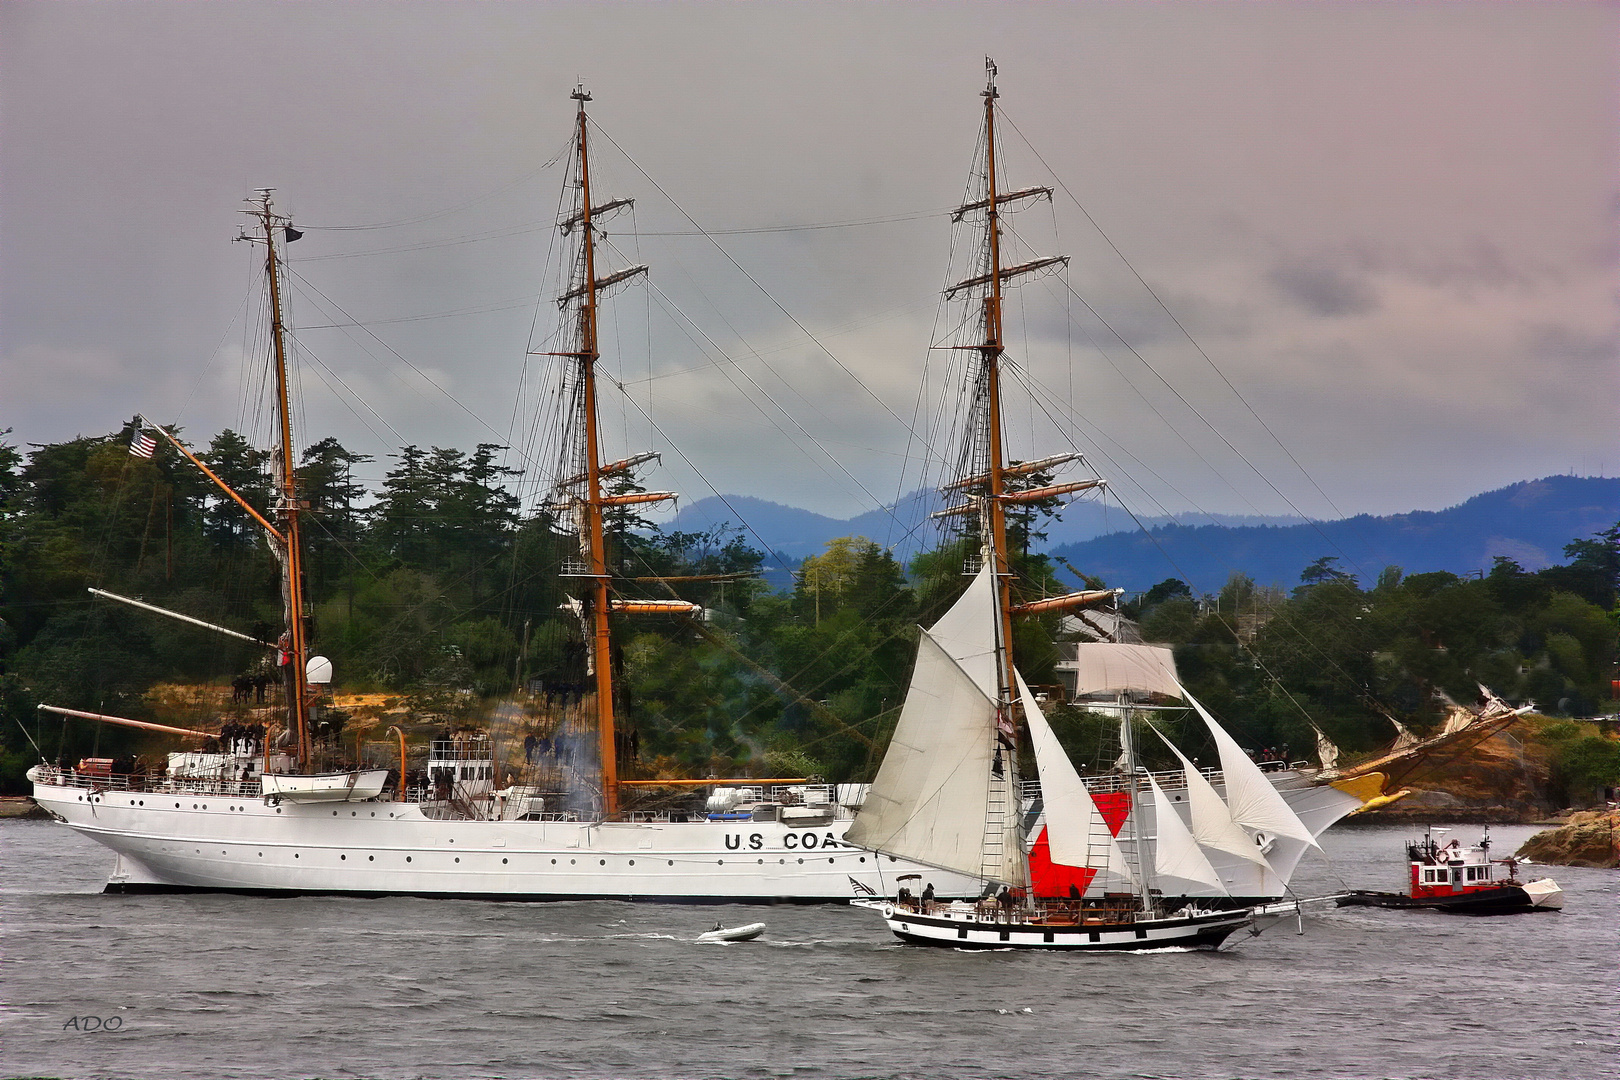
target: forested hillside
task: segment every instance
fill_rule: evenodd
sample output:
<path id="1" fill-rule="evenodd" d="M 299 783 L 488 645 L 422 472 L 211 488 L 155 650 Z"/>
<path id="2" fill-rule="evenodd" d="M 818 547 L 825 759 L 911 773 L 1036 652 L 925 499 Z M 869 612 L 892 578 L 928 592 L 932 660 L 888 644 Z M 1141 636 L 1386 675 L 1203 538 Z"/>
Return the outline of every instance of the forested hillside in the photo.
<path id="1" fill-rule="evenodd" d="M 1385 568 L 1365 581 L 1328 557 L 1300 562 L 1286 591 L 1235 574 L 1217 597 L 1197 599 L 1185 583 L 1168 577 L 1127 608 L 1148 640 L 1174 643 L 1187 683 L 1248 746 L 1311 746 L 1309 716 L 1351 752 L 1375 750 L 1392 737 L 1391 715 L 1421 732 L 1439 719 L 1436 690 L 1465 701 L 1481 680 L 1505 696 L 1573 717 L 1614 710 L 1620 525 L 1568 540 L 1564 563 L 1532 571 L 1503 556 L 1479 579 Z M 24 768 L 44 755 L 124 752 L 137 737 L 120 730 L 39 718 L 38 702 L 139 717 L 164 714 L 151 690 L 157 683 L 225 683 L 265 663 L 264 649 L 88 595 L 94 585 L 274 641 L 282 620 L 274 560 L 248 516 L 167 447 L 150 460 L 129 454 L 129 427 L 106 436 L 22 449 L 0 443 L 0 746 L 6 790 L 20 790 Z M 773 590 L 756 576 L 766 558 L 734 530 L 659 531 L 622 508 L 609 526 L 616 589 L 622 596 L 690 599 L 707 609 L 703 621 L 665 617 L 616 624 L 613 661 L 625 674 L 620 711 L 639 751 L 629 774 L 817 774 L 840 780 L 865 778 L 880 755 L 908 680 L 917 625 L 935 619 L 963 588 L 967 543 L 953 540 L 902 567 L 877 541 L 838 537 L 799 565 L 790 590 Z M 364 458 L 325 438 L 301 455 L 314 648 L 334 661 L 339 685 L 393 694 L 420 718 L 475 719 L 524 687 L 584 685 L 584 644 L 559 571 L 575 543 L 544 514 L 526 514 L 510 491 L 499 447 L 402 449 L 385 463 L 381 487 L 368 492 L 349 478 Z M 264 454 L 228 430 L 209 438 L 202 459 L 258 506 L 269 505 Z M 1051 682 L 1058 622 L 1021 623 L 1016 644 L 1020 666 L 1033 683 Z M 1612 744 L 1594 747 L 1572 734 L 1565 770 L 1574 786 L 1620 770 Z M 1092 761 L 1098 723 L 1061 707 L 1052 720 L 1080 761 Z M 1063 591 L 1045 555 L 1016 555 L 1021 591 L 1033 597 Z M 1040 521 L 1015 521 L 1013 542 L 1021 552 L 1038 541 Z M 650 577 L 711 577 L 672 585 Z"/>

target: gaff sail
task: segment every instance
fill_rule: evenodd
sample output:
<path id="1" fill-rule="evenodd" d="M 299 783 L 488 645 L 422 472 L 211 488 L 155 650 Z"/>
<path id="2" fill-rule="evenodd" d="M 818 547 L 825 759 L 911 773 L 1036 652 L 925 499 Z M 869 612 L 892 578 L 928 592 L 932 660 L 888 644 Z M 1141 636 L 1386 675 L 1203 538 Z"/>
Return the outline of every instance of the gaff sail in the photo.
<path id="1" fill-rule="evenodd" d="M 987 784 L 996 742 L 997 706 L 928 630 L 923 630 L 908 692 L 895 731 L 878 772 L 845 838 L 849 844 L 974 876 L 981 876 L 989 797 Z M 1008 884 L 1020 884 L 1024 877 L 1018 844 L 1004 844 L 1006 873 L 997 877 Z"/>

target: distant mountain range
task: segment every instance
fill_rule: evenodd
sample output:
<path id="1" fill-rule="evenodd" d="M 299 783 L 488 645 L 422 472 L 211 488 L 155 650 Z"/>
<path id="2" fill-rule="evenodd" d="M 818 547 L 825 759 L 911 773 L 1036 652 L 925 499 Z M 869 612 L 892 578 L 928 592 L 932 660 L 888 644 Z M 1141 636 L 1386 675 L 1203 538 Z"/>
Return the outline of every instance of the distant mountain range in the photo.
<path id="1" fill-rule="evenodd" d="M 1149 531 L 1140 532 L 1119 508 L 1088 502 L 1074 504 L 1050 530 L 1045 549 L 1111 585 L 1139 592 L 1168 577 L 1185 578 L 1199 592 L 1216 591 L 1233 571 L 1242 571 L 1262 584 L 1297 585 L 1301 569 L 1322 556 L 1338 556 L 1340 568 L 1366 581 L 1391 564 L 1411 573 L 1445 570 L 1462 574 L 1490 568 L 1494 556 L 1506 556 L 1533 570 L 1564 561 L 1563 546 L 1575 538 L 1585 538 L 1620 521 L 1620 479 L 1559 476 L 1518 483 L 1476 496 L 1452 508 L 1378 517 L 1367 514 L 1323 523 L 1290 518 L 1217 517 L 1214 524 L 1180 525 L 1163 518 L 1143 520 Z M 858 534 L 886 545 L 902 547 L 907 532 L 938 505 L 936 493 L 913 492 L 890 511 L 871 511 L 846 521 L 748 496 L 702 499 L 683 508 L 671 527 L 695 532 L 744 517 L 749 544 L 769 547 L 790 564 L 821 550 L 829 539 Z M 772 584 L 786 585 L 786 574 L 771 574 Z"/>
<path id="2" fill-rule="evenodd" d="M 915 491 L 891 507 L 867 512 L 850 519 L 839 519 L 750 496 L 707 497 L 683 506 L 669 528 L 685 531 L 705 531 L 727 522 L 737 526 L 739 516 L 748 524 L 747 541 L 756 548 L 763 545 L 795 563 L 806 556 L 819 553 L 832 538 L 863 535 L 887 547 L 914 548 L 906 539 L 911 534 L 922 537 L 925 545 L 933 543 L 933 527 L 927 515 L 944 504 L 936 491 Z M 1135 525 L 1121 508 L 1087 500 L 1067 507 L 1062 519 L 1048 523 L 1046 546 L 1078 543 Z M 1301 518 L 1224 515 L 1214 515 L 1203 519 L 1226 527 L 1298 524 Z M 1168 517 L 1143 518 L 1148 527 L 1173 523 Z"/>
<path id="3" fill-rule="evenodd" d="M 1297 585 L 1301 570 L 1322 556 L 1337 556 L 1341 570 L 1357 575 L 1365 585 L 1386 566 L 1399 566 L 1408 574 L 1443 570 L 1463 574 L 1489 569 L 1495 556 L 1507 556 L 1531 571 L 1564 561 L 1563 548 L 1573 539 L 1589 537 L 1620 520 L 1620 479 L 1559 476 L 1515 484 L 1482 494 L 1451 508 L 1379 517 L 1363 515 L 1338 520 L 1273 527 L 1159 526 L 1146 532 L 1116 533 L 1051 548 L 1051 553 L 1115 586 L 1137 592 L 1171 576 L 1188 580 L 1196 592 L 1216 591 L 1236 569 L 1264 584 Z"/>

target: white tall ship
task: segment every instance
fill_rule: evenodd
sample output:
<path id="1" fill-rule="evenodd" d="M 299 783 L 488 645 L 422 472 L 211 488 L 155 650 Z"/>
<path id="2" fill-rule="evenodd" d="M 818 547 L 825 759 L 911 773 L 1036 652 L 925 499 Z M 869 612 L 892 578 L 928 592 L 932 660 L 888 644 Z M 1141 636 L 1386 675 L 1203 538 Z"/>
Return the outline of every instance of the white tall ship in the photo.
<path id="1" fill-rule="evenodd" d="M 977 555 L 967 589 L 932 627 L 921 630 L 917 658 L 896 730 L 848 837 L 876 852 L 915 860 L 933 868 L 888 896 L 857 899 L 905 942 L 960 948 L 1103 950 L 1215 947 L 1252 920 L 1245 898 L 1280 893 L 1303 851 L 1316 845 L 1315 834 L 1272 783 L 1178 681 L 1168 649 L 1115 642 L 1088 643 L 1077 650 L 1077 692 L 1116 695 L 1121 751 L 1113 780 L 1081 779 L 1015 664 L 1013 618 L 1092 606 L 1115 595 L 1100 589 L 1032 600 L 1011 553 L 1008 511 L 1097 487 L 1100 478 L 1053 484 L 1049 469 L 1079 459 L 1077 454 L 1046 457 L 1028 466 L 1008 461 L 1005 449 L 1003 290 L 1023 276 L 1063 261 L 1055 256 L 1006 267 L 1001 250 L 1003 213 L 1044 189 L 1003 192 L 998 181 L 995 66 L 986 60 L 981 197 L 957 212 L 982 222 L 972 276 L 946 291 L 967 296 L 962 334 L 965 418 L 956 476 L 943 489 L 959 499 L 937 515 L 960 522 Z M 1163 779 L 1137 773 L 1135 696 L 1182 699 L 1199 712 L 1220 752 L 1225 796 L 1167 739 L 1183 768 Z M 975 900 L 942 898 L 933 874 L 971 874 L 982 886 Z M 1319 802 L 1324 820 L 1360 806 L 1361 800 L 1329 786 Z M 1037 796 L 1018 777 L 1028 757 L 1040 777 Z"/>
<path id="2" fill-rule="evenodd" d="M 300 511 L 281 313 L 278 234 L 290 227 L 264 192 L 249 212 L 266 253 L 279 424 L 277 503 L 262 512 L 208 474 L 258 521 L 282 566 L 286 632 L 275 645 L 286 677 L 286 717 L 268 730 L 195 731 L 43 706 L 53 712 L 219 741 L 217 750 L 173 753 L 161 774 L 127 775 L 41 763 L 28 772 L 40 807 L 117 855 L 106 889 L 113 892 L 217 890 L 283 895 L 313 893 L 539 900 L 602 898 L 703 902 L 832 901 L 860 892 L 891 893 L 902 876 L 925 874 L 937 897 L 977 897 L 986 878 L 979 866 L 948 866 L 895 849 L 878 855 L 870 828 L 853 840 L 849 829 L 867 789 L 800 780 L 636 781 L 619 777 L 610 618 L 697 612 L 686 602 L 634 600 L 616 596 L 603 534 L 604 508 L 674 498 L 667 493 L 608 494 L 604 482 L 626 474 L 650 455 L 605 462 L 596 420 L 597 304 L 604 290 L 647 269 L 638 265 L 604 275 L 598 267 L 598 215 L 625 202 L 592 202 L 586 94 L 577 89 L 575 204 L 558 226 L 577 241 L 571 283 L 560 300 L 572 347 L 562 357 L 572 411 L 554 498 L 577 534 L 580 559 L 563 571 L 576 582 L 591 682 L 571 722 L 594 743 L 590 777 L 565 801 L 529 778 L 501 787 L 489 739 L 465 734 L 433 741 L 425 785 L 408 785 L 403 734 L 398 769 L 322 768 L 310 716 L 325 662 L 313 656 L 304 617 Z M 1014 492 L 1006 481 L 1032 469 L 1002 462 L 996 395 L 1002 285 L 1036 266 L 1002 268 L 994 224 L 999 200 L 1016 201 L 1039 189 L 1000 196 L 992 174 L 987 198 L 960 211 L 986 215 L 986 274 L 964 285 L 987 295 L 985 341 L 978 345 L 983 440 L 954 488 L 994 540 L 969 596 L 994 593 L 999 641 L 1009 641 L 1013 615 L 1093 604 L 1102 594 L 1017 602 L 1007 576 L 989 569 L 1006 565 L 1005 506 L 1090 487 L 1091 481 Z M 1210 904 L 1236 906 L 1282 896 L 1298 861 L 1327 827 L 1381 793 L 1380 773 L 1345 780 L 1287 768 L 1261 785 L 1290 809 L 1293 828 L 1251 827 L 1242 841 L 1203 845 L 1214 880 L 1173 886 Z M 1114 774 L 1084 779 L 1092 810 L 1125 800 L 1135 831 L 1122 848 L 1140 865 L 1153 864 L 1169 819 L 1154 823 L 1155 808 L 1172 807 L 1196 835 L 1200 803 L 1234 798 L 1232 774 L 1188 768 L 1155 777 L 1165 800 L 1142 798 L 1148 779 Z M 1005 788 L 1005 820 L 1028 823 L 1017 843 L 1035 884 L 1091 887 L 1097 870 L 1056 836 L 1072 825 L 1051 793 L 1032 784 Z M 1180 693 L 1168 650 L 1103 642 L 1081 648 L 1080 693 Z M 639 812 L 623 796 L 642 784 L 698 790 L 699 810 Z M 1011 709 L 1011 661 L 980 688 L 986 697 Z M 153 425 L 153 431 L 202 468 L 177 437 Z"/>

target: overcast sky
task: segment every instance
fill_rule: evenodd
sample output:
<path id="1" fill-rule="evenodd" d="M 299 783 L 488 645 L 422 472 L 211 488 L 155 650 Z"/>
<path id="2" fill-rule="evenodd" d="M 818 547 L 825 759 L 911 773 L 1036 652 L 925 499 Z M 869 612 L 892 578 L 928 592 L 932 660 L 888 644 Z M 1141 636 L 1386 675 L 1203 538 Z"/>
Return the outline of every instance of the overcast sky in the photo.
<path id="1" fill-rule="evenodd" d="M 1012 355 L 1047 389 L 1046 402 L 1011 404 L 1015 455 L 1067 449 L 1046 412 L 1079 416 L 1075 437 L 1134 510 L 1320 515 L 1444 507 L 1485 489 L 1546 474 L 1620 470 L 1616 297 L 1618 8 L 1601 4 L 769 4 L 0 3 L 0 7 L 0 421 L 20 443 L 105 433 L 139 410 L 203 439 L 225 426 L 259 431 L 258 273 L 247 245 L 232 244 L 243 199 L 263 185 L 308 233 L 290 252 L 305 443 L 331 433 L 384 468 L 400 441 L 467 448 L 482 440 L 527 447 L 538 350 L 554 326 L 555 222 L 576 80 L 587 84 L 602 142 L 595 162 L 599 197 L 635 196 L 636 209 L 609 222 L 610 263 L 649 262 L 650 282 L 614 297 L 605 363 L 662 431 L 609 392 L 606 453 L 658 448 L 666 466 L 648 480 L 698 498 L 714 487 L 849 517 L 915 483 L 928 425 L 916 419 L 925 364 L 936 399 L 944 370 L 938 298 L 953 258 L 948 210 L 961 198 L 978 136 L 984 55 L 999 63 L 1008 185 L 1058 185 L 1056 201 L 1026 209 L 1011 223 L 1026 251 L 1071 255 L 1068 276 L 1025 284 L 1008 309 Z M 1192 346 L 1134 275 L 1139 272 L 1197 343 Z M 1129 350 L 1072 296 L 1069 286 L 1130 344 Z"/>

